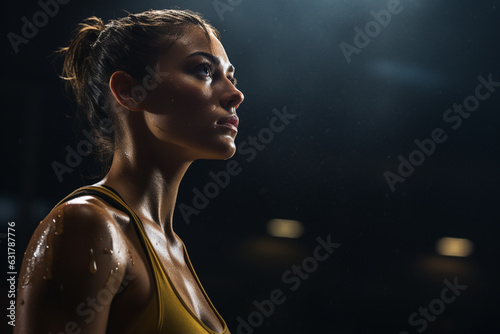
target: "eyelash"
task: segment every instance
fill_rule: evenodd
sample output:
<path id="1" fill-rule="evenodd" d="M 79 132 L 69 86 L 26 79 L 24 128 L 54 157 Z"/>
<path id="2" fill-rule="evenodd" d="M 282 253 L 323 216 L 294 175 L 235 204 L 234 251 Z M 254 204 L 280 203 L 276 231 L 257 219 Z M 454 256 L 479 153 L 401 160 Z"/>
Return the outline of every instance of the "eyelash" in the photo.
<path id="1" fill-rule="evenodd" d="M 213 77 L 213 67 L 210 63 L 206 62 L 203 62 L 196 67 L 196 73 L 204 75 L 205 76 L 207 76 L 211 78 Z M 202 73 L 201 72 L 201 70 L 204 70 L 207 69 L 208 74 Z"/>
<path id="2" fill-rule="evenodd" d="M 204 75 L 205 77 L 209 76 L 207 77 L 213 78 L 214 73 L 214 69 L 211 63 L 207 62 L 202 62 L 196 69 L 196 73 Z M 237 80 L 233 77 L 227 77 L 234 86 L 236 86 L 237 82 Z M 201 73 L 201 70 L 207 70 L 208 73 Z"/>

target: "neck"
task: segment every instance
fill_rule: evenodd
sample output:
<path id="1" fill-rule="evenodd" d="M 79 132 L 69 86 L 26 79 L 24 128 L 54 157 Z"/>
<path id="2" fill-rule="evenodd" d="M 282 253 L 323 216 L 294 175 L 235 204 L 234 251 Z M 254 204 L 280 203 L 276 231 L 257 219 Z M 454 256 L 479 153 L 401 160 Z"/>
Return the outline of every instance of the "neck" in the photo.
<path id="1" fill-rule="evenodd" d="M 112 165 L 107 175 L 100 183 L 111 187 L 118 192 L 141 219 L 145 219 L 158 224 L 167 236 L 173 236 L 173 228 L 172 223 L 177 195 L 180 183 L 185 173 L 192 161 L 175 161 L 169 160 L 168 163 L 160 164 L 154 164 L 149 157 L 140 158 L 128 155 L 122 152 L 117 151 L 114 156 Z"/>

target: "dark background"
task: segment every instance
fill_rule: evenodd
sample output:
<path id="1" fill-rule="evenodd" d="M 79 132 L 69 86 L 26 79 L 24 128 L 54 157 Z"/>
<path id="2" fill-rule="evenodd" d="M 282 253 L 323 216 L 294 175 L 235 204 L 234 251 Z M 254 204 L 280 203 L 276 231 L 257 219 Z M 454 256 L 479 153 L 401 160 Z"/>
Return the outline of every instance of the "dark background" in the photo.
<path id="1" fill-rule="evenodd" d="M 442 118 L 445 111 L 474 93 L 480 75 L 499 81 L 500 1 L 401 1 L 402 10 L 348 64 L 338 44 L 345 42 L 352 45 L 356 26 L 363 28 L 373 18 L 369 11 L 387 9 L 388 1 L 315 0 L 311 1 L 232 1 L 232 9 L 219 16 L 212 1 L 72 1 L 59 7 L 59 12 L 15 53 L 7 37 L 8 32 L 21 33 L 23 15 L 31 20 L 40 7 L 36 1 L 8 1 L 2 7 L 1 118 L 2 151 L 0 205 L 0 233 L 7 233 L 7 221 L 16 221 L 17 269 L 32 231 L 57 201 L 77 187 L 95 181 L 89 177 L 94 172 L 90 155 L 60 183 L 50 164 L 65 161 L 67 144 L 74 148 L 83 137 L 75 127 L 75 104 L 68 98 L 58 77 L 62 62 L 52 60 L 51 53 L 68 41 L 75 26 L 85 18 L 94 15 L 106 19 L 123 16 L 122 8 L 130 12 L 177 7 L 201 12 L 220 32 L 229 58 L 237 69 L 238 86 L 247 98 L 238 111 L 241 122 L 238 144 L 269 126 L 273 108 L 297 115 L 250 163 L 241 151 L 234 156 L 243 169 L 198 215 L 191 216 L 189 225 L 176 211 L 174 228 L 185 242 L 200 279 L 233 334 L 239 333 L 237 317 L 247 318 L 256 308 L 252 302 L 266 300 L 274 289 L 282 290 L 287 299 L 252 332 L 256 333 L 416 333 L 422 326 L 410 326 L 408 317 L 440 296 L 446 278 L 468 287 L 431 322 L 424 333 L 490 333 L 498 331 L 499 265 L 499 155 L 500 87 L 454 131 Z M 397 173 L 399 154 L 406 158 L 417 148 L 413 140 L 429 138 L 434 128 L 442 128 L 448 137 L 403 183 L 397 183 L 392 193 L 383 175 L 386 170 Z M 292 292 L 281 275 L 313 254 L 318 237 L 327 238 L 342 245 Z M 193 204 L 194 188 L 201 189 L 211 180 L 208 172 L 224 170 L 228 161 L 199 161 L 192 165 L 181 186 L 178 203 Z M 273 218 L 299 219 L 305 226 L 304 234 L 296 240 L 268 236 L 265 223 Z M 442 237 L 466 238 L 474 242 L 474 254 L 465 258 L 442 256 L 436 253 L 435 242 Z M 2 259 L 6 259 L 6 238 L 2 234 Z M 7 305 L 4 279 L 1 305 Z M 2 306 L 2 327 L 7 322 Z M 6 260 L 0 267 L 7 271 Z"/>

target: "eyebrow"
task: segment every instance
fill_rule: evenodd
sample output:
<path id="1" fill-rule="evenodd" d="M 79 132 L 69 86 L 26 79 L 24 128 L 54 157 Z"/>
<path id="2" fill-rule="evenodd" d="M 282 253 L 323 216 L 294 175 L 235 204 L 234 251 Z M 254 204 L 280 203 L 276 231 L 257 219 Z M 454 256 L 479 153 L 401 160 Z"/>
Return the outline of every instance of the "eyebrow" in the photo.
<path id="1" fill-rule="evenodd" d="M 196 56 L 202 56 L 208 59 L 212 62 L 216 64 L 216 65 L 220 65 L 221 62 L 219 58 L 212 54 L 206 52 L 198 51 L 200 52 L 195 52 L 186 57 L 187 58 L 193 57 Z M 228 72 L 234 72 L 235 70 L 234 66 L 230 64 L 229 69 L 228 67 Z"/>

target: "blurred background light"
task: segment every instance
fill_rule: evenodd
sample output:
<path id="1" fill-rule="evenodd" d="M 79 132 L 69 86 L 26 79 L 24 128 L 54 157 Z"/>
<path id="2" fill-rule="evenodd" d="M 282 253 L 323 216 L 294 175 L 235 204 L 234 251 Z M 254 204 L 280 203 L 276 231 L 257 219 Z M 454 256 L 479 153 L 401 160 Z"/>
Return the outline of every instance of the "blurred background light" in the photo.
<path id="1" fill-rule="evenodd" d="M 443 84 L 443 80 L 437 70 L 432 70 L 421 65 L 416 64 L 399 62 L 394 60 L 386 59 L 378 59 L 371 62 L 370 67 L 373 73 L 385 79 L 394 81 L 400 83 L 418 86 L 427 86 L 438 87 Z"/>
<path id="2" fill-rule="evenodd" d="M 473 244 L 469 239 L 457 238 L 445 237 L 438 240 L 436 244 L 436 250 L 440 255 L 462 257 L 466 257 L 470 255 L 473 251 Z"/>
<path id="3" fill-rule="evenodd" d="M 287 238 L 298 238 L 302 235 L 304 230 L 303 226 L 301 222 L 295 220 L 279 219 L 273 219 L 268 222 L 267 227 L 268 232 L 271 236 Z"/>

